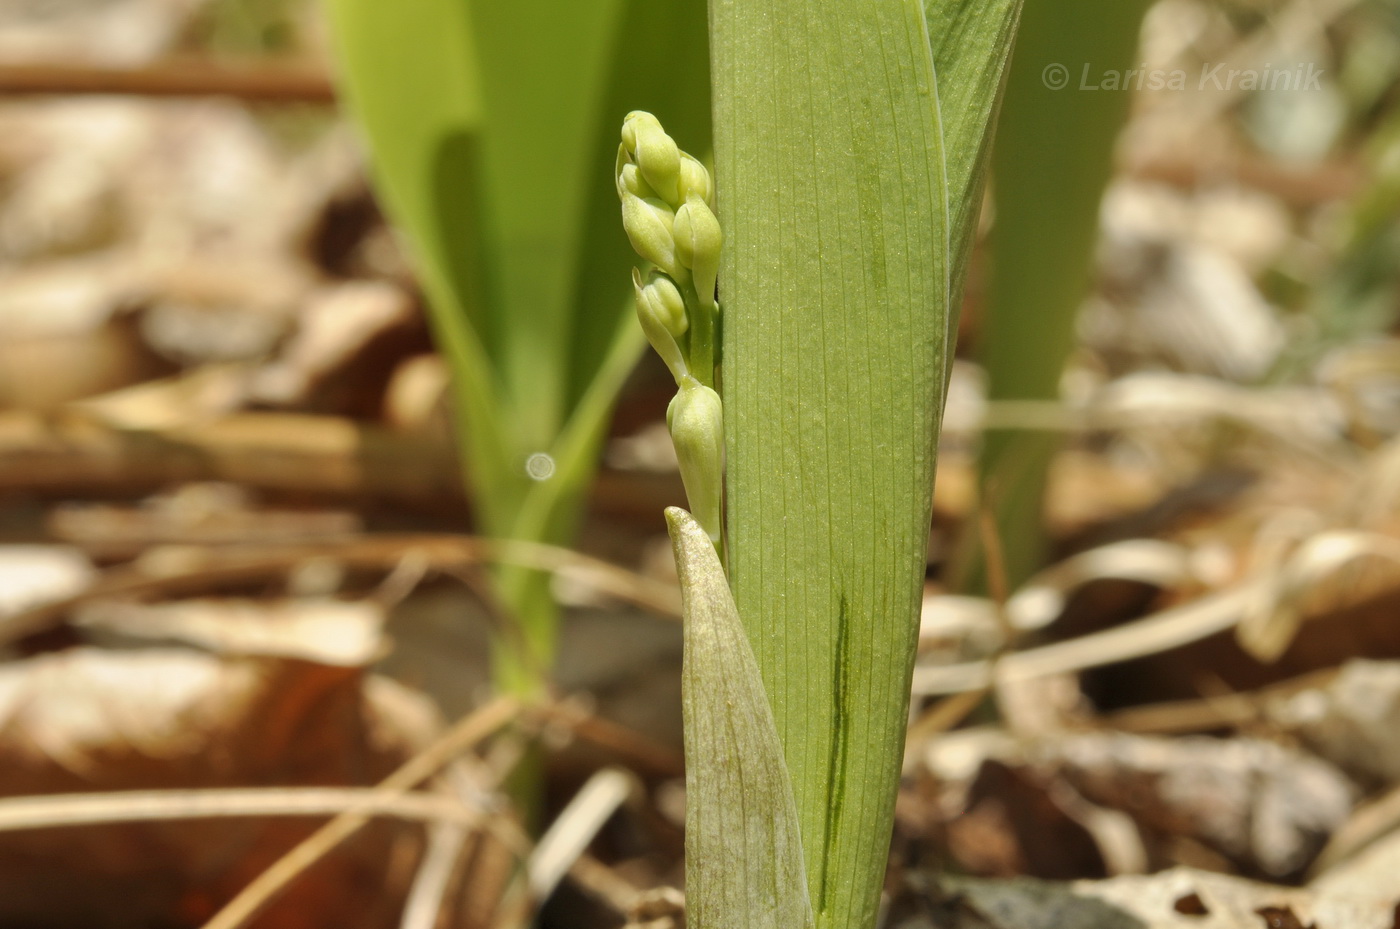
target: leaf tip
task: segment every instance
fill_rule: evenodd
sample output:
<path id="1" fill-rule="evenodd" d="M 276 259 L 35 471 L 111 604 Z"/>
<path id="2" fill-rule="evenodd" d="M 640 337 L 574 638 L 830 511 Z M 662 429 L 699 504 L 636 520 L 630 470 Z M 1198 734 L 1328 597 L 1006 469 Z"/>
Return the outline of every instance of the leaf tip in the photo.
<path id="1" fill-rule="evenodd" d="M 703 531 L 692 515 L 681 507 L 671 506 L 665 509 L 664 514 L 670 535 L 675 542 L 680 543 L 682 535 L 690 533 L 699 533 L 703 535 Z"/>

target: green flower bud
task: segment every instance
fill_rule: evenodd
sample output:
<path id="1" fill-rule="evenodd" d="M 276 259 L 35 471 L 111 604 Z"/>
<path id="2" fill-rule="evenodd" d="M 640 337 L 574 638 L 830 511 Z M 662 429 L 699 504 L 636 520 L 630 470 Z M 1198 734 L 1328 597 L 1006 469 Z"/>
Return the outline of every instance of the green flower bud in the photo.
<path id="1" fill-rule="evenodd" d="M 692 193 L 675 215 L 673 229 L 676 255 L 681 264 L 692 271 L 696 295 L 713 306 L 722 242 L 722 233 L 717 219 L 704 200 Z"/>
<path id="2" fill-rule="evenodd" d="M 649 315 L 661 322 L 664 327 L 673 337 L 678 338 L 687 331 L 689 323 L 683 298 L 675 282 L 663 273 L 653 271 L 644 286 L 641 285 L 640 274 L 634 267 L 633 272 L 634 282 L 637 286 L 639 303 L 644 299 L 647 304 Z"/>
<path id="3" fill-rule="evenodd" d="M 639 271 L 634 267 L 633 275 L 636 309 L 643 330 L 653 348 L 667 365 L 678 384 L 689 375 L 684 356 L 676 340 L 689 328 L 683 299 L 674 282 L 663 274 L 654 272 L 644 286 Z"/>
<path id="4" fill-rule="evenodd" d="M 713 187 L 710 174 L 700 161 L 682 151 L 681 153 L 679 195 L 682 202 L 687 201 L 692 194 L 713 205 Z"/>
<path id="5" fill-rule="evenodd" d="M 628 193 L 643 199 L 659 199 L 656 193 L 642 177 L 637 166 L 629 163 L 624 165 L 619 173 L 618 181 L 619 187 L 619 196 Z"/>
<path id="6" fill-rule="evenodd" d="M 624 229 L 635 251 L 643 258 L 669 274 L 676 276 L 682 273 L 676 259 L 676 245 L 673 235 L 674 214 L 666 204 L 655 198 L 644 199 L 624 190 L 622 198 L 622 214 Z"/>
<path id="7" fill-rule="evenodd" d="M 643 111 L 633 111 L 625 117 L 622 132 L 622 144 L 631 161 L 638 166 L 644 179 L 669 204 L 676 206 L 682 202 L 679 192 L 680 168 L 680 154 L 677 144 L 664 130 L 654 115 Z"/>
<path id="8" fill-rule="evenodd" d="M 681 475 L 691 509 L 696 519 L 714 542 L 718 543 L 721 533 L 721 507 L 724 447 L 723 434 L 722 403 L 718 393 L 688 375 L 680 382 L 680 389 L 668 407 L 667 422 L 680 465 Z"/>

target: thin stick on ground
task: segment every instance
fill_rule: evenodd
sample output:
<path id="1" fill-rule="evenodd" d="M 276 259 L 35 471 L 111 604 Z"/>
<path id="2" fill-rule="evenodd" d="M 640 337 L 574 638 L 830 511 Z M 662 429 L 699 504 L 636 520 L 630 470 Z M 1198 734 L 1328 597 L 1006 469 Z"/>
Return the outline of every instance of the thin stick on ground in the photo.
<path id="1" fill-rule="evenodd" d="M 343 812 L 293 848 L 238 894 L 205 924 L 204 929 L 238 929 L 250 920 L 308 868 L 365 825 L 371 817 L 357 808 Z M 460 721 L 440 738 L 378 784 L 380 792 L 406 792 L 433 775 L 460 753 L 467 751 L 518 717 L 522 711 L 519 702 L 511 697 L 499 697 Z"/>
<path id="2" fill-rule="evenodd" d="M 452 876 L 469 843 L 471 831 L 458 824 L 444 822 L 436 825 L 430 830 L 428 848 L 418 869 L 408 896 L 400 923 L 400 929 L 432 929 L 438 922 L 452 882 Z"/>
<path id="3" fill-rule="evenodd" d="M 999 681 L 1010 682 L 1079 671 L 1155 654 L 1190 644 L 1241 625 L 1252 617 L 1270 627 L 1269 635 L 1291 638 L 1301 620 L 1297 605 L 1305 594 L 1363 555 L 1400 563 L 1400 547 L 1394 539 L 1374 533 L 1334 530 L 1312 537 L 1288 562 L 1229 588 L 1125 624 L 1077 638 L 987 660 L 936 667 L 915 667 L 912 692 L 922 695 L 950 694 L 982 689 Z"/>
<path id="4" fill-rule="evenodd" d="M 547 544 L 443 534 L 382 535 L 322 540 L 313 543 L 211 546 L 198 552 L 183 571 L 155 575 L 136 567 L 125 566 L 108 570 L 94 586 L 71 597 L 41 605 L 0 619 L 0 644 L 8 644 L 55 627 L 67 616 L 86 604 L 111 598 L 170 599 L 199 593 L 223 584 L 246 583 L 281 577 L 297 565 L 314 558 L 334 560 L 352 569 L 395 571 L 406 557 L 413 557 L 428 569 L 444 571 L 484 564 L 511 564 L 570 576 L 585 583 L 595 591 L 639 607 L 658 617 L 679 619 L 679 593 L 676 588 L 602 560 Z"/>
<path id="5" fill-rule="evenodd" d="M 535 904 L 542 904 L 585 851 L 596 835 L 617 810 L 638 791 L 637 781 L 630 773 L 618 768 L 607 768 L 595 773 L 561 813 L 538 843 L 528 864 L 529 890 Z"/>
<path id="6" fill-rule="evenodd" d="M 157 98 L 221 96 L 262 103 L 334 103 L 335 89 L 325 69 L 313 64 L 291 63 L 230 65 L 209 60 L 187 59 L 158 62 L 138 67 L 117 68 L 79 65 L 69 62 L 0 65 L 0 95 L 34 95 L 117 94 Z"/>
<path id="7" fill-rule="evenodd" d="M 318 817 L 353 811 L 368 817 L 388 817 L 468 828 L 479 824 L 483 813 L 453 798 L 401 793 L 373 788 L 273 787 L 255 788 L 125 791 L 85 794 L 28 796 L 0 799 L 0 832 L 141 822 L 195 820 L 215 818 Z"/>

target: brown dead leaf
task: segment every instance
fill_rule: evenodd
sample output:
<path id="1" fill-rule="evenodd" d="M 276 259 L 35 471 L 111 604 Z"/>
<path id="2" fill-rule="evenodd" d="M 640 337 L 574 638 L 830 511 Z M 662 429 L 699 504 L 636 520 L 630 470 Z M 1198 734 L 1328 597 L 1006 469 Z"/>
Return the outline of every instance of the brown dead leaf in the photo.
<path id="1" fill-rule="evenodd" d="M 7 617 L 38 606 L 73 596 L 88 588 L 96 578 L 97 574 L 90 560 L 78 549 L 65 546 L 7 545 L 0 547 L 0 617 Z"/>
<path id="2" fill-rule="evenodd" d="M 1336 677 L 1325 684 L 1274 702 L 1268 708 L 1269 718 L 1287 731 L 1300 737 L 1315 753 L 1337 765 L 1362 782 L 1371 785 L 1400 783 L 1400 662 L 1358 660 L 1345 663 Z"/>
<path id="3" fill-rule="evenodd" d="M 192 644 L 223 655 L 297 658 L 329 666 L 357 668 L 370 664 L 386 650 L 380 633 L 385 619 L 382 607 L 370 601 L 349 602 L 325 599 L 263 601 L 228 598 L 185 600 L 155 604 L 96 603 L 79 611 L 78 623 L 86 628 L 113 631 L 142 640 L 173 640 Z"/>
<path id="4" fill-rule="evenodd" d="M 423 346 L 422 322 L 413 300 L 403 289 L 385 282 L 360 281 L 323 289 L 310 297 L 297 322 L 297 329 L 275 360 L 257 372 L 252 385 L 253 398 L 267 405 L 325 412 L 376 412 L 395 359 Z"/>
<path id="5" fill-rule="evenodd" d="M 1019 769 L 988 759 L 969 788 L 965 812 L 946 826 L 950 853 L 962 868 L 973 874 L 1008 877 L 1019 875 L 1061 879 L 1104 875 L 1105 865 L 1090 834 L 1058 802 L 1051 787 L 1025 769 Z"/>
<path id="6" fill-rule="evenodd" d="M 1128 812 L 1142 824 L 1163 832 L 1199 841 L 1248 869 L 1279 878 L 1299 874 L 1319 852 L 1328 838 L 1345 820 L 1351 809 L 1353 787 L 1332 765 L 1267 742 L 1243 738 L 1221 739 L 1200 738 L 1158 739 L 1116 734 L 1079 735 L 1044 745 L 1045 758 L 1060 765 L 1066 780 L 1091 801 Z"/>
<path id="7" fill-rule="evenodd" d="M 1067 883 L 1056 883 L 1024 879 L 997 881 L 947 877 L 934 879 L 935 892 L 913 890 L 918 884 L 912 880 L 906 893 L 919 893 L 925 898 L 924 912 L 937 912 L 940 918 L 931 923 L 915 919 L 894 922 L 894 929 L 935 926 L 939 929 L 1310 929 L 1392 929 L 1395 905 L 1392 870 L 1389 896 L 1376 879 L 1386 872 L 1372 875 L 1373 887 L 1356 890 L 1315 886 L 1311 889 L 1274 886 L 1187 868 L 1176 868 L 1159 874 Z"/>
<path id="8" fill-rule="evenodd" d="M 380 701 L 383 686 L 366 690 L 359 667 L 336 667 L 304 660 L 255 657 L 230 660 L 180 648 L 119 652 L 77 649 L 0 667 L 0 794 L 9 796 L 90 791 L 233 786 L 356 786 L 374 783 L 410 752 L 393 709 L 405 701 Z M 318 823 L 318 819 L 247 820 L 147 823 L 15 833 L 0 838 L 0 923 L 109 926 L 198 923 Z M 418 830 L 377 822 L 362 839 L 326 861 L 275 908 L 279 926 L 386 926 L 420 845 Z"/>

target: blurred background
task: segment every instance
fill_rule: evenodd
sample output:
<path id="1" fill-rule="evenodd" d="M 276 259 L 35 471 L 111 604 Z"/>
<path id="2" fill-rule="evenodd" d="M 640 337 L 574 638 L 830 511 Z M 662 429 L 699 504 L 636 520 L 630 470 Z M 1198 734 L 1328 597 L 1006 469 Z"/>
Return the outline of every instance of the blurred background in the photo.
<path id="1" fill-rule="evenodd" d="M 418 776 L 427 790 L 385 798 L 373 823 L 325 849 L 249 923 L 261 926 L 515 926 L 542 904 L 545 926 L 675 925 L 682 814 L 678 597 L 660 510 L 684 499 L 663 420 L 670 377 L 648 353 L 620 392 L 574 545 L 513 555 L 547 571 L 563 616 L 548 708 L 527 714 L 493 700 L 489 643 L 512 624 L 490 579 L 499 553 L 479 541 L 454 442 L 448 366 L 436 352 L 415 267 L 376 199 L 360 134 L 342 110 L 325 12 L 308 0 L 0 0 L 0 797 L 0 926 L 201 926 L 300 840 L 446 734 L 473 750 Z M 1158 0 L 1152 4 L 1028 1 L 960 327 L 939 465 L 919 665 L 890 882 L 890 925 L 973 925 L 953 904 L 931 917 L 930 875 L 1102 879 L 1184 866 L 1279 885 L 1346 886 L 1348 865 L 1400 874 L 1400 258 L 1400 3 L 1395 0 Z M 545 798 L 522 813 L 509 785 L 521 763 L 542 769 Z M 984 687 L 989 661 L 1006 673 Z"/>

